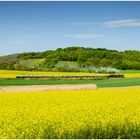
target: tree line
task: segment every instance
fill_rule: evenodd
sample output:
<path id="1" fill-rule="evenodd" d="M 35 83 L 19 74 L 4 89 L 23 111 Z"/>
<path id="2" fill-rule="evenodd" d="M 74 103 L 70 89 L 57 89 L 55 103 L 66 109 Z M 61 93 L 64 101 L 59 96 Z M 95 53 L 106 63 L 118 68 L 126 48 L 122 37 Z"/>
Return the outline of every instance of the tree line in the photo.
<path id="1" fill-rule="evenodd" d="M 81 67 L 91 67 L 93 66 L 98 68 L 99 67 L 110 67 L 122 70 L 132 69 L 133 70 L 140 70 L 140 51 L 134 50 L 116 51 L 118 50 L 110 50 L 103 48 L 95 48 L 97 49 L 92 48 L 88 48 L 75 46 L 76 47 L 59 48 L 55 50 L 50 50 L 43 52 L 33 52 L 23 53 L 6 56 L 0 57 L 0 69 L 21 69 L 16 66 L 21 62 L 19 61 L 27 60 L 40 59 L 44 59 L 34 70 L 52 70 L 58 62 L 59 61 L 66 61 L 77 62 L 78 66 Z"/>

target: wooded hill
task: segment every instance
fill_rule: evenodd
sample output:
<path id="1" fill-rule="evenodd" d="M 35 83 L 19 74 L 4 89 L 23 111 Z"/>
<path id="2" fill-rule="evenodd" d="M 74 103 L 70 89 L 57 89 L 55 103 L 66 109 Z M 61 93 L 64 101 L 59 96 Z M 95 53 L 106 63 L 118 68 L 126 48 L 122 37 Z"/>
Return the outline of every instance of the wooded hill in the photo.
<path id="1" fill-rule="evenodd" d="M 95 67 L 97 68 L 104 67 L 109 67 L 118 69 L 122 70 L 131 69 L 136 70 L 140 70 L 140 51 L 132 50 L 121 51 L 113 50 L 108 50 L 104 48 L 99 48 L 95 49 L 91 48 L 77 47 L 78 46 L 75 47 L 59 48 L 55 50 L 50 50 L 43 52 L 32 52 L 16 54 L 5 56 L 0 57 L 0 69 L 7 69 L 28 70 L 46 70 L 51 71 L 49 70 L 58 71 L 76 71 L 87 70 L 91 69 Z"/>

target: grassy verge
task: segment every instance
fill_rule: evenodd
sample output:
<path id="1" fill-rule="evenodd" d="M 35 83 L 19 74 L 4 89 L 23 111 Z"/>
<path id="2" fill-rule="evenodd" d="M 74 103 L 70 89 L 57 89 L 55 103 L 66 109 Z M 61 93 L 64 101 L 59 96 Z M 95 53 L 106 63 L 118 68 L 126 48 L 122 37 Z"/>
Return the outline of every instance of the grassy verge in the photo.
<path id="1" fill-rule="evenodd" d="M 137 73 L 135 74 L 139 73 L 140 75 L 140 70 L 123 70 L 119 73 L 126 74 L 134 74 Z"/>
<path id="2" fill-rule="evenodd" d="M 132 86 L 136 86 L 140 85 L 140 78 L 127 78 L 123 79 L 116 79 L 100 80 L 25 80 L 9 79 L 0 79 L 0 86 L 6 86 L 23 85 L 46 85 L 63 84 L 90 84 L 92 83 L 97 84 L 98 87 L 115 87 Z"/>

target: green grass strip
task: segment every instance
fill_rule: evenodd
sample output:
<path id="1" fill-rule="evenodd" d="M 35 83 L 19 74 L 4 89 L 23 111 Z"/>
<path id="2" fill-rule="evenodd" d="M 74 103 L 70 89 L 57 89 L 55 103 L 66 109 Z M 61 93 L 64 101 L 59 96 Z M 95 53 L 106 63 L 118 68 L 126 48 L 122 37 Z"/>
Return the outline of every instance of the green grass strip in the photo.
<path id="1" fill-rule="evenodd" d="M 21 80 L 15 79 L 0 79 L 0 86 L 7 86 L 24 85 L 47 85 L 64 84 L 90 84 L 94 83 L 92 84 L 97 84 L 98 87 L 115 87 L 132 86 L 136 86 L 140 85 L 140 78 L 127 78 L 123 79 L 115 79 L 99 80 L 37 80 L 39 79 L 35 80 L 36 79 L 32 80 L 23 80 L 19 79 Z"/>

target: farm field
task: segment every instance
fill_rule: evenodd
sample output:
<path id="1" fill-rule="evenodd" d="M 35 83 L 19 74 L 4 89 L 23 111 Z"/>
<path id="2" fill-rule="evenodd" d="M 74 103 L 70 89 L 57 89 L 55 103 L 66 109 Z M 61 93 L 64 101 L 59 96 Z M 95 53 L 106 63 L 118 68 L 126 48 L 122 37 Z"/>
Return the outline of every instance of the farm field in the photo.
<path id="1" fill-rule="evenodd" d="M 125 75 L 126 78 L 137 78 L 135 77 L 140 78 L 140 70 L 124 70 L 120 72 Z"/>
<path id="2" fill-rule="evenodd" d="M 97 84 L 97 87 L 114 87 L 131 86 L 136 86 L 140 85 L 140 78 L 130 78 L 126 79 L 116 79 L 100 80 L 19 80 L 9 79 L 11 80 L 7 79 L 0 79 L 0 86 L 7 86 L 24 85 L 49 85 L 66 84 Z"/>
<path id="3" fill-rule="evenodd" d="M 33 79 L 29 80 L 15 79 L 16 75 L 55 75 L 53 76 L 60 75 L 95 75 L 95 73 L 91 73 L 73 72 L 50 72 L 28 71 L 24 71 L 6 70 L 0 70 L 0 86 L 20 85 L 44 85 L 67 84 L 90 84 L 92 83 L 97 84 L 98 87 L 114 87 L 131 86 L 135 86 L 140 85 L 140 80 L 139 75 L 140 77 L 140 71 L 135 71 L 130 70 L 122 71 L 122 74 L 124 74 L 126 78 L 124 79 L 116 79 L 98 80 L 67 80 L 69 79 L 63 80 L 51 80 Z M 104 74 L 99 74 L 102 75 Z"/>
<path id="4" fill-rule="evenodd" d="M 10 1 L 0 1 L 0 34 L 0 139 L 9 140 L 9 139 L 18 140 L 35 140 L 33 139 L 42 140 L 62 140 L 89 139 L 93 140 L 110 139 L 140 139 L 140 45 L 140 2 L 134 1 L 129 2 L 121 1 L 99 1 L 67 1 L 69 2 L 61 1 L 18 1 L 14 2 Z"/>
<path id="5" fill-rule="evenodd" d="M 116 89 L 112 90 L 108 89 L 90 90 L 68 91 L 46 91 L 42 92 L 18 93 L 0 93 L 0 138 L 64 138 L 112 138 L 110 139 L 119 138 L 140 138 L 140 93 L 139 95 L 140 88 L 133 88 L 129 89 L 126 88 L 122 89 Z"/>
<path id="6" fill-rule="evenodd" d="M 95 75 L 95 73 L 91 73 L 79 72 L 50 72 L 36 71 L 24 71 L 10 70 L 0 70 L 0 78 L 15 78 L 17 74 L 18 75 L 40 75 L 44 76 L 42 75 L 51 76 L 57 76 L 61 75 L 59 76 L 68 75 L 80 75 L 78 76 L 83 75 L 81 76 L 86 75 L 84 76 L 88 75 L 86 76 L 91 75 Z M 104 74 L 99 74 L 102 75 L 106 75 Z"/>
<path id="7" fill-rule="evenodd" d="M 8 86 L 25 85 L 50 85 L 67 84 L 96 84 L 98 88 L 103 87 L 115 87 L 132 86 L 139 86 L 140 84 L 140 78 L 125 78 L 123 79 L 115 79 L 99 80 L 43 80 L 35 79 L 30 80 L 14 79 L 0 79 L 0 86 Z"/>
<path id="8" fill-rule="evenodd" d="M 97 75 L 95 74 L 100 75 L 105 75 L 107 74 L 103 74 L 99 73 L 100 74 L 95 73 L 79 72 L 51 72 L 35 71 L 25 71 L 9 70 L 0 70 L 0 78 L 15 78 L 17 74 L 18 75 L 42 75 L 42 76 L 44 75 L 49 76 L 53 76 L 51 75 L 56 76 L 71 75 L 84 76 Z M 133 78 L 140 77 L 140 71 L 138 70 L 128 70 L 120 72 L 120 74 L 124 74 L 126 78 Z"/>

